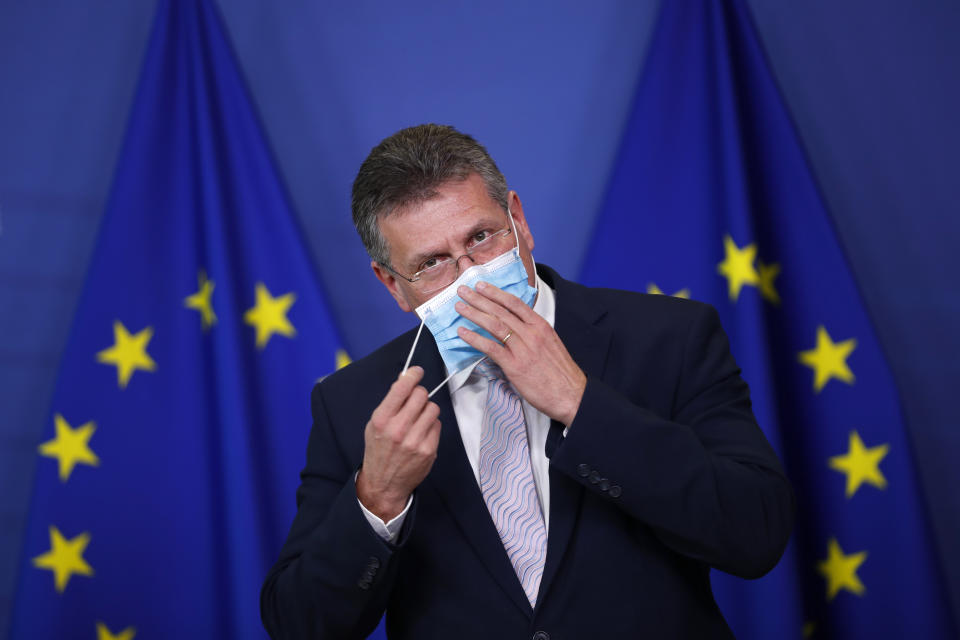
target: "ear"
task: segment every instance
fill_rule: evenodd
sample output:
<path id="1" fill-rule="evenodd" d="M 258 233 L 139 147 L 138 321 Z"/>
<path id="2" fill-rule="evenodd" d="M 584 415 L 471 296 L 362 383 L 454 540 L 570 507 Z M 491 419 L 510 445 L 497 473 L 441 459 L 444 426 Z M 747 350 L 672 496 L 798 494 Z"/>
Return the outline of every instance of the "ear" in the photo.
<path id="1" fill-rule="evenodd" d="M 512 190 L 508 192 L 507 200 L 511 215 L 516 226 L 519 238 L 527 245 L 527 252 L 532 252 L 534 248 L 534 239 L 526 221 L 522 203 L 516 191 Z"/>
<path id="2" fill-rule="evenodd" d="M 378 280 L 385 286 L 400 308 L 405 312 L 409 312 L 414 309 L 408 302 L 404 296 L 399 284 L 399 280 L 387 269 L 382 265 L 376 261 L 371 261 L 371 267 Z"/>

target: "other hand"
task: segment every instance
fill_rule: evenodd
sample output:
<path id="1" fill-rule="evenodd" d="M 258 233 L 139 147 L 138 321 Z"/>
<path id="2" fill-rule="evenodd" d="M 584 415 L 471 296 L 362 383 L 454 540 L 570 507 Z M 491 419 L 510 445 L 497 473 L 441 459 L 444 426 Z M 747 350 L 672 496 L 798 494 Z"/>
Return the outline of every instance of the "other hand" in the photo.
<path id="1" fill-rule="evenodd" d="M 540 316 L 519 298 L 485 282 L 479 282 L 474 290 L 462 285 L 457 291 L 463 301 L 455 305 L 458 312 L 500 340 L 491 340 L 463 327 L 458 329 L 459 336 L 469 344 L 485 354 L 499 366 L 521 396 L 541 412 L 567 426 L 571 424 L 578 410 L 586 385 L 586 376 L 570 355 L 554 329 Z"/>
<path id="2" fill-rule="evenodd" d="M 412 492 L 426 476 L 436 458 L 441 428 L 438 405 L 428 400 L 427 389 L 418 385 L 424 374 L 422 367 L 413 366 L 399 376 L 372 415 L 365 428 L 365 447 L 362 467 L 356 481 L 357 496 L 366 508 L 386 522 L 402 512 Z"/>

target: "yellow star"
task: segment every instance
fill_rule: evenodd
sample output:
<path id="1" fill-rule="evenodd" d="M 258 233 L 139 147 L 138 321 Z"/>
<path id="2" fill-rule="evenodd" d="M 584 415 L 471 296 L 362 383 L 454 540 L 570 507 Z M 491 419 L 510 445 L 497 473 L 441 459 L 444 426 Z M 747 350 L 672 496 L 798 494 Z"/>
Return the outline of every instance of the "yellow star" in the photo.
<path id="1" fill-rule="evenodd" d="M 201 315 L 202 328 L 206 330 L 211 326 L 216 323 L 217 318 L 212 306 L 212 294 L 215 286 L 215 282 L 207 279 L 205 271 L 199 270 L 198 279 L 199 288 L 197 292 L 188 296 L 184 300 L 184 306 L 199 311 Z"/>
<path id="2" fill-rule="evenodd" d="M 828 557 L 819 563 L 817 568 L 827 581 L 827 600 L 832 600 L 841 589 L 845 589 L 857 595 L 861 595 L 866 591 L 856 572 L 867 556 L 867 552 L 863 551 L 845 556 L 835 537 L 828 541 Z"/>
<path id="3" fill-rule="evenodd" d="M 115 341 L 114 345 L 97 353 L 97 361 L 106 364 L 111 364 L 117 366 L 118 383 L 120 388 L 126 387 L 135 370 L 139 369 L 151 372 L 156 370 L 156 364 L 147 352 L 146 348 L 153 335 L 153 328 L 149 326 L 136 334 L 131 335 L 120 321 L 115 321 L 113 327 Z"/>
<path id="4" fill-rule="evenodd" d="M 664 295 L 661 289 L 654 283 L 649 283 L 647 289 L 648 294 Z M 689 289 L 685 288 L 680 290 L 673 294 L 672 293 L 673 297 L 688 299 L 690 298 L 690 293 Z"/>
<path id="5" fill-rule="evenodd" d="M 53 571 L 56 590 L 62 594 L 73 573 L 85 576 L 92 576 L 94 571 L 82 556 L 90 540 L 90 534 L 85 532 L 70 540 L 65 539 L 56 527 L 50 526 L 49 530 L 51 543 L 51 550 L 32 559 L 34 567 Z"/>
<path id="6" fill-rule="evenodd" d="M 718 272 L 728 278 L 728 287 L 730 299 L 736 301 L 744 284 L 755 285 L 759 282 L 759 275 L 753 265 L 757 250 L 756 245 L 750 244 L 741 249 L 737 246 L 729 234 L 724 237 L 725 260 L 718 264 Z"/>
<path id="7" fill-rule="evenodd" d="M 761 295 L 772 303 L 776 305 L 780 304 L 780 298 L 774 286 L 774 279 L 780 274 L 780 266 L 778 263 L 766 264 L 758 260 L 758 267 L 759 287 Z"/>
<path id="8" fill-rule="evenodd" d="M 132 640 L 135 636 L 136 631 L 134 627 L 129 627 L 114 635 L 105 624 L 101 622 L 97 622 L 97 640 Z"/>
<path id="9" fill-rule="evenodd" d="M 829 459 L 829 468 L 845 473 L 847 477 L 846 486 L 846 498 L 852 497 L 860 486 L 865 482 L 881 489 L 886 488 L 886 480 L 879 468 L 879 464 L 887 454 L 890 446 L 886 444 L 866 448 L 857 431 L 851 431 L 849 438 L 849 447 L 847 455 L 834 456 Z"/>
<path id="10" fill-rule="evenodd" d="M 338 370 L 350 364 L 352 361 L 346 351 L 342 349 L 338 349 L 335 356 L 336 358 L 336 369 Z"/>
<path id="11" fill-rule="evenodd" d="M 800 352 L 798 358 L 800 362 L 814 370 L 814 386 L 815 392 L 819 393 L 831 378 L 835 378 L 852 385 L 855 377 L 846 363 L 846 359 L 856 347 L 857 341 L 852 338 L 838 343 L 834 343 L 824 327 L 820 325 L 817 331 L 817 346 L 813 349 Z"/>
<path id="12" fill-rule="evenodd" d="M 263 349 L 274 332 L 287 337 L 293 337 L 296 333 L 295 329 L 285 315 L 297 298 L 293 292 L 274 298 L 263 283 L 257 283 L 256 288 L 256 304 L 244 314 L 244 321 L 256 328 L 256 343 L 258 348 Z"/>
<path id="13" fill-rule="evenodd" d="M 96 428 L 94 422 L 90 421 L 74 429 L 67 422 L 58 412 L 54 417 L 56 437 L 39 445 L 38 450 L 41 455 L 53 458 L 57 458 L 59 466 L 59 476 L 62 482 L 66 482 L 76 464 L 81 463 L 93 466 L 98 466 L 99 460 L 95 453 L 89 448 L 88 443 Z"/>

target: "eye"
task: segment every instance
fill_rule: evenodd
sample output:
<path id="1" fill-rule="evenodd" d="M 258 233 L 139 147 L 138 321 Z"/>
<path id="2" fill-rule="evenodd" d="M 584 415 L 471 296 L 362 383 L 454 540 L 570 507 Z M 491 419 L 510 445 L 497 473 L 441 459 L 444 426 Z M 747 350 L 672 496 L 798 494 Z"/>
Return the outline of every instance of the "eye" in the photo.
<path id="1" fill-rule="evenodd" d="M 471 242 L 475 245 L 488 240 L 490 236 L 490 231 L 485 230 L 475 233 L 471 238 Z"/>
<path id="2" fill-rule="evenodd" d="M 433 256 L 420 263 L 417 271 L 441 271 L 445 265 L 449 264 L 451 260 L 448 256 L 442 255 Z"/>

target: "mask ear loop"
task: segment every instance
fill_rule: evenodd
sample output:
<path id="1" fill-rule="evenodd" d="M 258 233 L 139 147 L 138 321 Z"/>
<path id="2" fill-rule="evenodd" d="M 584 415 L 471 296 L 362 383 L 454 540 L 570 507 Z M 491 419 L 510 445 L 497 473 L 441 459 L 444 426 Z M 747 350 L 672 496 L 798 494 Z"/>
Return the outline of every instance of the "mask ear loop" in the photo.
<path id="1" fill-rule="evenodd" d="M 425 317 L 421 321 L 420 327 L 419 327 L 413 344 L 408 355 L 402 371 L 401 375 L 407 371 L 420 338 L 425 322 Z M 449 375 L 431 391 L 427 394 L 429 399 L 446 384 L 459 371 L 455 371 Z M 475 365 L 486 359 L 486 355 L 474 363 Z"/>
<path id="2" fill-rule="evenodd" d="M 425 316 L 421 321 L 421 323 L 419 327 L 413 344 L 408 355 L 402 371 L 401 375 L 405 373 L 408 370 L 412 357 L 417 345 L 425 323 Z"/>
<path id="3" fill-rule="evenodd" d="M 426 311 L 419 327 L 413 344 L 409 352 L 401 374 L 401 375 L 407 371 L 410 365 L 414 353 L 419 341 L 425 323 L 426 315 L 432 312 Z M 458 372 L 456 371 L 447 376 L 444 380 L 428 393 L 428 398 L 431 398 L 435 394 Z M 486 359 L 486 355 L 484 357 L 476 361 L 476 364 Z"/>
<path id="4" fill-rule="evenodd" d="M 517 250 L 519 255 L 519 237 L 512 214 L 508 205 L 507 209 L 508 217 L 511 223 L 517 244 Z M 534 287 L 537 295 L 535 295 L 534 299 L 535 301 L 539 293 L 539 279 L 536 275 L 536 263 L 531 253 L 530 257 L 534 267 L 535 279 L 535 283 Z"/>
<path id="5" fill-rule="evenodd" d="M 431 391 L 428 394 L 428 398 L 430 398 L 445 385 L 451 378 L 464 369 L 463 367 L 459 370 L 455 371 L 449 375 Z M 486 354 L 482 357 L 469 366 L 473 366 L 487 359 Z"/>

